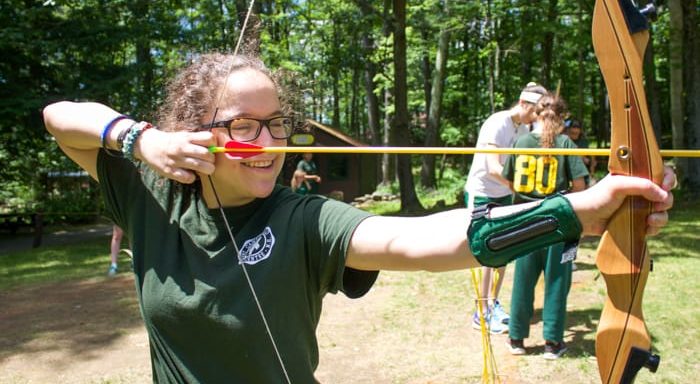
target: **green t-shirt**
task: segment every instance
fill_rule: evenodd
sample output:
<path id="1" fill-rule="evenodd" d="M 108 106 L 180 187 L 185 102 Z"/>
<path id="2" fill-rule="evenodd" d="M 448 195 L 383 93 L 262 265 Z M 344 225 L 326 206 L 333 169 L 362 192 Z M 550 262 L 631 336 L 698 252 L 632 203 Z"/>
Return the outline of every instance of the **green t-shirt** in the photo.
<path id="1" fill-rule="evenodd" d="M 206 208 L 198 185 L 185 186 L 160 177 L 142 163 L 137 168 L 124 159 L 108 156 L 102 150 L 98 158 L 98 175 L 107 210 L 115 222 L 125 230 L 131 243 L 138 298 L 149 337 L 154 382 L 255 383 L 283 383 L 284 377 L 219 210 Z M 355 229 L 369 214 L 343 203 L 318 196 L 299 196 L 286 187 L 277 186 L 268 198 L 256 200 L 244 206 L 224 209 L 254 287 L 292 382 L 301 383 L 315 382 L 313 374 L 318 364 L 318 350 L 315 332 L 319 320 L 324 294 L 341 290 L 349 296 L 358 297 L 366 293 L 376 278 L 377 272 L 356 271 L 344 266 L 349 241 Z"/>
<path id="2" fill-rule="evenodd" d="M 570 183 L 575 179 L 589 175 L 587 169 L 580 156 L 568 156 L 560 155 L 552 156 L 530 155 L 509 155 L 502 174 L 505 178 L 513 181 L 513 187 L 515 191 L 515 202 L 538 200 L 558 192 L 567 192 L 570 188 Z M 530 133 L 519 138 L 514 144 L 514 148 L 540 148 L 540 134 Z M 558 135 L 555 139 L 554 148 L 577 148 L 571 139 L 564 135 Z"/>

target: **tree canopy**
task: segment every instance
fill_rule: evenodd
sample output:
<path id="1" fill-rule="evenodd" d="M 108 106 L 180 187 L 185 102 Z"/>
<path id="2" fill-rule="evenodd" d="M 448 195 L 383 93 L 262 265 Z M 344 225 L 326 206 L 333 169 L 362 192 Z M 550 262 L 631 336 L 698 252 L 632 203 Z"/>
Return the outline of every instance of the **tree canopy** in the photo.
<path id="1" fill-rule="evenodd" d="M 561 93 L 568 102 L 572 116 L 582 121 L 589 139 L 603 147 L 609 135 L 605 91 L 591 43 L 591 23 L 594 1 L 516 0 L 463 1 L 425 0 L 420 2 L 353 0 L 259 0 L 254 5 L 257 26 L 248 39 L 258 39 L 260 55 L 269 66 L 294 73 L 298 111 L 368 143 L 379 143 L 391 131 L 384 128 L 405 125 L 407 134 L 391 139 L 415 146 L 429 142 L 451 146 L 473 146 L 481 124 L 491 112 L 510 107 L 525 84 L 533 80 Z M 75 169 L 44 130 L 40 111 L 47 103 L 61 99 L 100 101 L 137 118 L 154 121 L 167 81 L 197 54 L 210 51 L 232 51 L 249 1 L 134 0 L 32 1 L 3 0 L 0 21 L 0 150 L 2 185 L 0 189 L 0 206 L 12 205 L 14 200 L 36 200 L 41 172 Z M 663 6 L 653 26 L 646 73 L 650 107 L 662 147 L 698 148 L 700 136 L 697 102 L 682 97 L 697 94 L 698 78 L 697 0 L 689 0 L 680 5 L 682 45 L 670 43 L 673 31 L 669 10 Z M 681 108 L 674 108 L 671 81 L 680 70 Z M 681 114 L 683 139 L 673 141 L 672 113 Z M 405 40 L 405 70 L 396 61 L 397 36 Z M 684 176 L 693 188 L 700 187 L 700 173 L 687 172 Z M 428 172 L 422 183 L 429 187 L 436 174 Z M 454 158 L 454 165 L 467 167 L 467 159 Z M 397 17 L 402 6 L 405 12 L 405 28 Z M 691 161 L 687 169 L 700 169 L 700 164 Z M 444 85 L 437 91 L 436 81 Z"/>

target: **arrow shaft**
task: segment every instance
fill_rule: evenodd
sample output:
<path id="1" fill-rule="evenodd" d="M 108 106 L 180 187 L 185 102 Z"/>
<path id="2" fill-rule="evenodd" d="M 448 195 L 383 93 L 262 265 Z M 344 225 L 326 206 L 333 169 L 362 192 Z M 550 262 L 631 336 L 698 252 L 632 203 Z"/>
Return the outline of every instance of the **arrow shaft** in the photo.
<path id="1" fill-rule="evenodd" d="M 558 148 L 484 148 L 462 147 L 328 147 L 306 146 L 296 146 L 292 147 L 276 147 L 240 148 L 210 147 L 210 153 L 284 153 L 349 154 L 436 154 L 463 155 L 481 153 L 510 154 L 552 155 L 599 156 L 610 156 L 610 149 Z M 666 157 L 700 157 L 700 150 L 661 150 L 661 156 Z"/>

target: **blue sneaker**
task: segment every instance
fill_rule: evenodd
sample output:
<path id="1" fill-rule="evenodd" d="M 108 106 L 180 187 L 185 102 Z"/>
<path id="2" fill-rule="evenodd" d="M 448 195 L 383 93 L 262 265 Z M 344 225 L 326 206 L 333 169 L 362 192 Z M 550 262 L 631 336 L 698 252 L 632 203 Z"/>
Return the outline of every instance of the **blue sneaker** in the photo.
<path id="1" fill-rule="evenodd" d="M 118 267 L 115 265 L 111 265 L 108 271 L 108 276 L 114 276 L 116 275 L 118 271 Z"/>
<path id="2" fill-rule="evenodd" d="M 485 322 L 486 320 L 486 329 L 492 334 L 502 334 L 508 331 L 508 326 L 497 320 L 488 313 L 487 312 Z M 476 330 L 481 330 L 481 322 L 482 318 L 480 317 L 478 312 L 475 312 L 472 319 L 472 328 Z"/>
<path id="3" fill-rule="evenodd" d="M 475 311 L 473 315 L 472 322 L 472 328 L 477 330 L 481 330 L 481 322 L 482 318 L 479 316 L 479 312 L 477 311 Z M 488 313 L 486 316 L 487 322 L 488 320 Z M 488 329 L 488 321 L 486 324 L 486 325 Z"/>
<path id="4" fill-rule="evenodd" d="M 490 333 L 493 334 L 502 334 L 508 332 L 508 326 L 499 321 L 498 320 L 495 316 L 491 316 L 488 323 L 488 328 Z"/>
<path id="5" fill-rule="evenodd" d="M 490 308 L 490 311 L 494 320 L 503 324 L 504 324 L 508 325 L 510 316 L 506 313 L 502 306 L 501 306 L 499 301 L 495 301 L 494 305 Z"/>

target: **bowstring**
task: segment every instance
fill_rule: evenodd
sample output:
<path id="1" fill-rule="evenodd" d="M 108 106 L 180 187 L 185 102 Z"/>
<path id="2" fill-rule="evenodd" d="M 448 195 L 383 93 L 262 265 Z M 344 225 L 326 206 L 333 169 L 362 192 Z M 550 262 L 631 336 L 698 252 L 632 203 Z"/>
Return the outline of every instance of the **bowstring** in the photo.
<path id="1" fill-rule="evenodd" d="M 233 234 L 232 228 L 229 223 L 213 181 L 211 175 L 207 175 L 218 209 L 226 227 L 227 232 L 234 248 L 235 254 L 255 303 L 258 312 L 261 318 L 278 361 L 287 383 L 292 384 L 289 375 L 270 327 L 268 321 L 245 264 L 241 256 L 239 247 Z M 255 0 L 251 0 L 249 4 L 243 24 L 241 28 L 233 54 L 234 60 L 237 55 L 252 11 Z M 223 82 L 218 96 L 215 110 L 212 118 L 211 125 L 213 125 L 217 116 L 226 87 L 228 79 L 233 70 L 235 61 L 230 65 Z"/>

